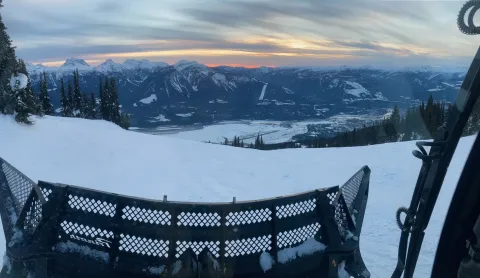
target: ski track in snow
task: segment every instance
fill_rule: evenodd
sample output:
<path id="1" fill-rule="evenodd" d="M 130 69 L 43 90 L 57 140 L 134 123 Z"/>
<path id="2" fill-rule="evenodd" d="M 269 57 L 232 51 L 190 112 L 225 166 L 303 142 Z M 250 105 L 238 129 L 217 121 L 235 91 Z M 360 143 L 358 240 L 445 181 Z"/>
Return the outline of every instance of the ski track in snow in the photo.
<path id="1" fill-rule="evenodd" d="M 259 100 L 263 100 L 264 98 L 266 89 L 268 85 L 268 83 L 265 83 L 262 89 L 261 94 L 259 98 Z"/>
<path id="2" fill-rule="evenodd" d="M 261 151 L 208 144 L 164 136 L 156 136 L 123 130 L 114 124 L 99 120 L 53 117 L 35 118 L 36 125 L 30 126 L 20 125 L 10 116 L 0 115 L 0 155 L 34 181 L 41 180 L 77 185 L 116 193 L 161 200 L 165 193 L 170 200 L 181 201 L 218 202 L 230 201 L 234 195 L 239 200 L 251 200 L 281 196 L 344 183 L 365 164 L 372 169 L 369 196 L 360 241 L 360 248 L 363 258 L 372 278 L 390 277 L 396 265 L 400 231 L 396 225 L 395 214 L 397 208 L 409 204 L 421 164 L 420 160 L 412 156 L 411 152 L 415 147 L 415 141 L 360 147 L 315 149 L 290 149 L 274 151 Z M 474 140 L 474 136 L 462 138 L 451 163 L 425 236 L 414 277 L 429 277 L 444 219 L 461 171 Z M 4 253 L 5 243 L 4 234 L 0 232 L 0 252 Z M 98 140 L 98 138 L 115 138 L 115 140 Z"/>

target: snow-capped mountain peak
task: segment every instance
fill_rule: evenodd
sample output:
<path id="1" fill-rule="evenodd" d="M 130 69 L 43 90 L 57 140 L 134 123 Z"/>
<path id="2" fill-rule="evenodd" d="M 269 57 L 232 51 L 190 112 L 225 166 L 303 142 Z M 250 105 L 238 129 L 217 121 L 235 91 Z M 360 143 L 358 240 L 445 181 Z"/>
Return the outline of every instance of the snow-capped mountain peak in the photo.
<path id="1" fill-rule="evenodd" d="M 80 70 L 79 71 L 87 70 L 91 70 L 94 68 L 88 64 L 85 60 L 77 58 L 70 58 L 66 60 L 66 61 L 60 68 L 61 71 L 72 71 L 76 69 Z"/>
<path id="2" fill-rule="evenodd" d="M 114 72 L 121 71 L 123 68 L 124 67 L 120 64 L 116 63 L 111 59 L 109 59 L 107 60 L 98 66 L 96 68 L 97 71 L 102 72 Z"/>
<path id="3" fill-rule="evenodd" d="M 203 71 L 208 70 L 208 67 L 195 61 L 181 60 L 174 65 L 174 66 L 176 70 L 180 72 L 185 70 L 187 69 L 191 69 Z"/>
<path id="4" fill-rule="evenodd" d="M 124 68 L 131 70 L 136 69 L 153 69 L 159 67 L 164 67 L 168 66 L 168 64 L 163 62 L 152 62 L 146 59 L 138 60 L 132 59 L 128 59 L 126 60 L 125 60 L 123 64 L 122 64 Z"/>

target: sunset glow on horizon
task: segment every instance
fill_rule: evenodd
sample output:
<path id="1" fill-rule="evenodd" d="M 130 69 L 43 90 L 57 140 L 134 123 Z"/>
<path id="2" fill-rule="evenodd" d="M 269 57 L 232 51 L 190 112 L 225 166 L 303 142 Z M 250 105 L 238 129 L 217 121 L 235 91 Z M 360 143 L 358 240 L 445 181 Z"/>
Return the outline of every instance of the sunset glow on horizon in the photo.
<path id="1" fill-rule="evenodd" d="M 476 41 L 460 33 L 456 26 L 456 15 L 464 1 L 380 1 L 364 0 L 326 1 L 304 0 L 298 2 L 286 0 L 230 1 L 210 0 L 209 8 L 192 0 L 140 0 L 133 2 L 126 2 L 110 0 L 49 0 L 45 1 L 27 0 L 5 1 L 2 14 L 18 56 L 31 63 L 41 63 L 47 66 L 61 66 L 68 57 L 82 58 L 92 65 L 97 65 L 110 58 L 120 64 L 126 59 L 145 59 L 173 64 L 180 60 L 192 60 L 208 65 L 230 65 L 248 67 L 359 65 L 421 65 L 468 64 L 477 47 Z"/>

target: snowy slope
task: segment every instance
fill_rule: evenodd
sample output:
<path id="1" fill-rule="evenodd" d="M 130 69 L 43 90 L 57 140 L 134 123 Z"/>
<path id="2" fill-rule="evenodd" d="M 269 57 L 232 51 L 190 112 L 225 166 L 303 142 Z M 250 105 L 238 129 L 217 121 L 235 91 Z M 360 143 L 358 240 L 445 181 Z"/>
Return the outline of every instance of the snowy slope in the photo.
<path id="1" fill-rule="evenodd" d="M 389 277 L 396 264 L 396 260 L 399 232 L 394 219 L 395 211 L 399 206 L 408 205 L 421 162 L 410 154 L 415 142 L 395 143 L 364 147 L 317 149 L 292 149 L 264 152 L 255 150 L 208 144 L 164 136 L 155 136 L 123 130 L 113 124 L 98 120 L 92 121 L 80 119 L 49 117 L 37 119 L 34 126 L 26 126 L 15 123 L 12 117 L 0 115 L 0 155 L 32 179 L 74 184 L 129 195 L 160 199 L 166 193 L 169 200 L 198 201 L 230 201 L 234 195 L 239 200 L 256 199 L 291 194 L 322 187 L 342 184 L 362 166 L 367 165 L 372 168 L 370 194 L 360 245 L 365 262 L 373 277 Z M 470 137 L 462 139 L 447 176 L 425 238 L 415 277 L 428 277 L 440 232 L 453 191 L 474 138 Z M 0 247 L 4 247 L 4 242 L 0 242 Z"/>

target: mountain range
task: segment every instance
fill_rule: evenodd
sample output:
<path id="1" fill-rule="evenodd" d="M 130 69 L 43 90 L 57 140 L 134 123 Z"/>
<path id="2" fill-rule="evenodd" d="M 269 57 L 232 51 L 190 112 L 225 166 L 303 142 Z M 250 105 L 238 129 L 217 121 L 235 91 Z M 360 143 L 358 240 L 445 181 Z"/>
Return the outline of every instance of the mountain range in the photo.
<path id="1" fill-rule="evenodd" d="M 132 125 L 139 127 L 152 127 L 160 125 L 177 125 L 199 123 L 206 124 L 219 121 L 244 119 L 297 120 L 324 118 L 341 113 L 357 114 L 378 109 L 390 108 L 396 104 L 403 108 L 427 99 L 431 93 L 436 100 L 454 101 L 468 68 L 435 68 L 429 67 L 386 69 L 370 67 L 307 68 L 295 67 L 269 67 L 249 68 L 224 66 L 212 67 L 193 61 L 182 60 L 172 65 L 166 63 L 129 59 L 121 64 L 110 59 L 95 67 L 78 58 L 69 58 L 61 67 L 48 67 L 41 65 L 26 64 L 34 90 L 38 91 L 40 76 L 44 71 L 47 76 L 50 96 L 55 107 L 59 106 L 59 86 L 62 76 L 66 81 L 72 78 L 75 68 L 80 72 L 82 91 L 98 94 L 99 80 L 107 76 L 116 78 L 118 85 L 122 110 L 132 114 Z"/>

